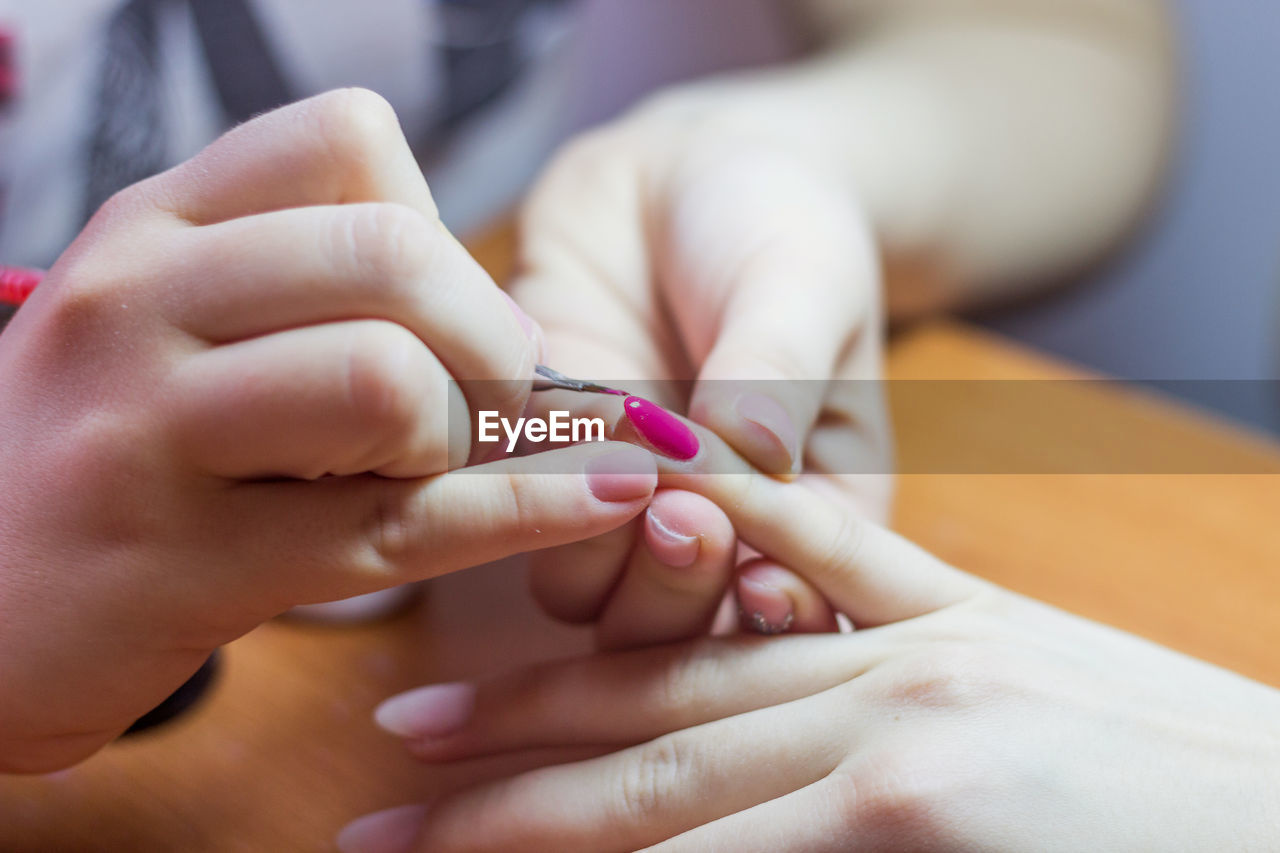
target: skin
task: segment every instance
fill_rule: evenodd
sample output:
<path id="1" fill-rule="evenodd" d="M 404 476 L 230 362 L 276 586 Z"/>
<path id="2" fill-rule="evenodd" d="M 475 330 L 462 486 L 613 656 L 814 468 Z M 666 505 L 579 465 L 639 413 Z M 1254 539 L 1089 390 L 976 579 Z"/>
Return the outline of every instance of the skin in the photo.
<path id="1" fill-rule="evenodd" d="M 535 591 L 551 612 L 583 621 L 609 617 L 626 643 L 641 642 L 646 611 L 685 613 L 683 628 L 665 623 L 662 637 L 699 633 L 718 586 L 682 583 L 658 554 L 638 550 L 640 524 L 595 541 L 643 509 L 653 482 L 641 473 L 636 498 L 604 503 L 587 490 L 581 473 L 589 452 L 541 462 L 500 461 L 501 478 L 442 477 L 473 454 L 440 413 L 487 408 L 513 416 L 524 405 L 536 343 L 499 303 L 490 283 L 439 226 L 434 206 L 386 105 L 370 94 L 339 93 L 246 124 L 190 163 L 121 194 L 102 210 L 0 340 L 0 423 L 11 452 L 0 463 L 5 551 L 0 557 L 0 769 L 49 770 L 87 756 L 194 671 L 208 650 L 291 605 L 355 594 L 471 564 L 546 542 L 591 542 L 574 552 L 545 555 L 534 574 Z M 566 150 L 527 206 L 520 299 L 549 329 L 546 348 L 565 372 L 603 377 L 698 378 L 691 398 L 664 401 L 714 429 L 761 469 L 783 473 L 803 456 L 811 487 L 874 517 L 887 508 L 887 479 L 828 477 L 824 458 L 838 445 L 878 460 L 888 448 L 881 405 L 823 395 L 779 395 L 773 434 L 741 416 L 723 380 L 877 378 L 883 302 L 898 316 L 956 302 L 974 285 L 1057 272 L 1105 249 L 1135 216 L 1154 181 L 1167 115 L 1167 56 L 1157 2 L 1127 3 L 1113 37 L 1114 4 L 1035 0 L 1010 28 L 1005 3 L 917 3 L 892 27 L 824 25 L 829 51 L 786 72 L 677 89 Z M 876 271 L 881 251 L 936 259 L 945 286 L 881 293 Z M 1008 116 L 1028 113 L 1052 94 L 1052 119 L 1009 125 Z M 915 28 L 941 10 L 947 23 L 958 8 L 975 27 Z M 882 22 L 906 4 L 843 4 Z M 779 322 L 810 334 L 759 350 Z M 585 546 L 591 552 L 576 573 L 561 568 Z M 632 566 L 650 583 L 617 584 Z M 920 54 L 921 37 L 944 50 Z M 668 521 L 697 521 L 695 509 Z"/>
<path id="2" fill-rule="evenodd" d="M 0 494 L 6 495 L 0 537 L 0 770 L 30 772 L 62 768 L 91 754 L 180 685 L 214 649 L 293 605 L 330 600 L 440 574 L 551 542 L 568 542 L 615 528 L 645 510 L 657 479 L 649 453 L 612 443 L 487 464 L 484 477 L 456 471 L 470 454 L 468 405 L 515 415 L 526 404 L 538 343 L 491 281 L 439 222 L 434 203 L 389 106 L 374 93 L 350 90 L 326 94 L 260 117 L 226 135 L 193 160 L 118 194 L 97 214 L 0 338 Z M 591 468 L 618 452 L 625 467 Z"/>
<path id="3" fill-rule="evenodd" d="M 901 538 L 824 500 L 802 484 L 781 484 L 755 474 L 693 476 L 699 469 L 734 470 L 732 453 L 721 445 L 700 465 L 665 470 L 663 482 L 697 490 L 720 505 L 743 537 L 777 563 L 811 579 L 823 596 L 854 619 L 857 632 L 775 638 L 702 639 L 545 665 L 477 683 L 469 709 L 446 733 L 406 738 L 406 746 L 423 761 L 438 762 L 537 748 L 564 748 L 565 762 L 360 820 L 339 837 L 344 853 L 383 853 L 522 850 L 798 851 L 1265 850 L 1280 844 L 1280 810 L 1272 793 L 1280 782 L 1280 691 L 997 588 L 943 563 Z M 582 743 L 608 745 L 607 754 L 579 761 Z"/>
<path id="4" fill-rule="evenodd" d="M 671 91 L 569 147 L 549 170 L 525 207 L 519 300 L 547 330 L 548 353 L 559 369 L 625 385 L 637 379 L 693 379 L 687 395 L 670 386 L 643 393 L 722 435 L 738 459 L 771 473 L 807 471 L 804 482 L 783 485 L 745 470 L 736 480 L 704 475 L 732 470 L 714 443 L 688 464 L 663 463 L 663 489 L 704 496 L 762 558 L 728 573 L 714 561 L 683 578 L 644 522 L 540 556 L 532 589 L 550 613 L 572 621 L 631 626 L 621 639 L 596 632 L 602 648 L 643 645 L 646 614 L 662 613 L 660 639 L 701 635 L 719 588 L 705 577 L 729 578 L 746 606 L 780 592 L 796 621 L 820 630 L 837 609 L 853 617 L 858 633 L 765 642 L 701 640 L 552 666 L 473 689 L 470 723 L 444 738 L 411 738 L 411 751 L 429 760 L 585 742 L 642 745 L 586 762 L 541 770 L 431 803 L 425 825 L 416 806 L 355 826 L 341 839 L 347 850 L 615 850 L 655 845 L 670 850 L 1192 849 L 1273 846 L 1276 817 L 1248 795 L 1275 783 L 1274 692 L 999 591 L 942 565 L 864 520 L 885 513 L 886 479 L 835 477 L 828 453 L 840 446 L 875 461 L 887 450 L 882 405 L 815 394 L 782 395 L 801 380 L 876 379 L 883 317 L 908 318 L 964 303 L 1005 298 L 1034 282 L 1064 275 L 1108 250 L 1139 217 L 1158 180 L 1172 120 L 1172 49 L 1164 4 L 1151 0 L 813 0 L 786 6 L 814 11 L 820 56 L 784 70 L 719 79 Z M 773 435 L 736 411 L 740 389 L 726 380 L 775 380 Z M 878 262 L 913 271 L 882 291 Z M 1130 774 L 1098 773 L 1117 757 Z M 685 517 L 717 514 L 696 503 Z"/>
<path id="5" fill-rule="evenodd" d="M 823 379 L 876 380 L 881 374 L 882 328 L 879 272 L 870 225 L 846 195 L 823 184 L 818 174 L 785 154 L 725 138 L 708 147 L 652 129 L 607 131 L 579 142 L 549 172 L 525 211 L 524 253 L 529 272 L 513 286 L 513 295 L 544 328 L 549 361 L 628 389 L 712 427 L 758 467 L 791 480 L 802 459 L 809 473 L 800 476 L 849 508 L 878 519 L 886 514 L 891 480 L 886 474 L 825 474 L 850 471 L 849 453 L 873 472 L 888 472 L 889 429 L 878 385 L 864 382 L 861 395 L 827 392 Z M 550 614 L 570 622 L 621 621 L 642 624 L 654 611 L 702 612 L 722 597 L 726 587 L 689 587 L 644 554 L 642 527 L 635 523 L 600 539 L 535 553 L 531 581 L 534 595 Z M 658 573 L 642 586 L 670 587 L 664 601 L 651 596 L 631 601 L 619 577 L 647 565 Z M 769 397 L 783 422 L 771 432 L 736 411 L 740 399 Z M 594 405 L 615 420 L 619 403 L 605 399 L 573 403 L 576 412 L 590 414 Z M 698 376 L 689 396 L 669 379 Z M 583 163 L 598 156 L 597 169 L 617 169 L 602 179 Z M 684 637 L 706 630 L 700 618 L 685 625 Z M 553 395 L 538 395 L 535 406 L 558 406 Z M 778 329 L 811 329 L 805 336 L 778 335 Z M 618 437 L 632 437 L 631 425 L 621 422 Z M 656 250 L 639 243 L 646 228 Z M 691 594 L 703 599 L 699 605 L 683 603 Z M 618 258 L 636 261 L 634 269 L 620 264 Z M 649 379 L 633 390 L 628 380 Z M 767 335 L 777 346 L 757 345 Z"/>
<path id="6" fill-rule="evenodd" d="M 961 305 L 1002 300 L 1072 272 L 1108 251 L 1140 219 L 1159 182 L 1174 116 L 1174 44 L 1166 4 L 1157 0 L 808 0 L 778 5 L 812 36 L 813 54 L 785 67 L 727 75 L 669 89 L 565 147 L 539 180 L 521 214 L 521 270 L 512 295 L 545 329 L 549 362 L 571 375 L 589 376 L 640 393 L 712 429 L 759 469 L 786 478 L 802 470 L 806 483 L 852 511 L 883 522 L 891 497 L 889 431 L 883 403 L 873 383 L 826 385 L 827 380 L 880 380 L 885 319 L 899 321 Z M 607 537 L 535 555 L 531 589 L 549 614 L 574 623 L 610 618 L 640 624 L 653 611 L 704 612 L 689 596 L 718 597 L 724 591 L 669 583 L 671 572 L 646 558 L 640 524 Z M 632 569 L 658 572 L 645 586 L 668 585 L 666 600 L 628 599 L 619 578 Z M 767 396 L 776 412 L 768 429 L 737 410 L 743 395 Z M 683 634 L 694 637 L 706 627 L 692 618 Z"/>

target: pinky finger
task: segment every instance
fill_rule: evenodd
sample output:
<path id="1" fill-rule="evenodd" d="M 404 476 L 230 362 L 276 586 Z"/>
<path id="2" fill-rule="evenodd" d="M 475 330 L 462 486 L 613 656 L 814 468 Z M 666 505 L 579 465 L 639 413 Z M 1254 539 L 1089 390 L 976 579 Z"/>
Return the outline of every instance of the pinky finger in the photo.
<path id="1" fill-rule="evenodd" d="M 641 853 L 688 853 L 711 850 L 732 850 L 740 853 L 774 853 L 782 849 L 794 853 L 849 853 L 872 848 L 859 843 L 845 816 L 850 812 L 846 804 L 849 793 L 844 777 L 837 771 L 798 790 L 745 810 L 721 818 L 644 849 Z"/>
<path id="2" fill-rule="evenodd" d="M 757 558 L 743 563 L 738 569 L 735 590 L 742 629 L 747 632 L 765 634 L 794 633 L 826 633 L 839 631 L 839 627 L 833 609 L 820 592 L 797 574 L 766 558 Z"/>

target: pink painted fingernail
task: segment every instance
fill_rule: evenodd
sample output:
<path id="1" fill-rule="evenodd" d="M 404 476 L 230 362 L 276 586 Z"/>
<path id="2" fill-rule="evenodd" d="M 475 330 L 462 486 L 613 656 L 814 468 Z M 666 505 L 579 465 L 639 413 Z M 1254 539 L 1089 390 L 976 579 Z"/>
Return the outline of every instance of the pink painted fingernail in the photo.
<path id="1" fill-rule="evenodd" d="M 652 554 L 662 563 L 674 568 L 683 568 L 692 565 L 698 557 L 700 542 L 697 536 L 681 534 L 664 524 L 651 507 L 646 513 L 646 537 Z"/>
<path id="2" fill-rule="evenodd" d="M 545 361 L 545 338 L 541 328 L 505 291 L 499 290 L 500 294 L 507 303 L 530 341 L 537 347 L 539 363 Z"/>
<path id="3" fill-rule="evenodd" d="M 591 457 L 585 464 L 584 473 L 588 488 L 597 499 L 607 502 L 628 502 L 647 497 L 653 492 L 657 481 L 656 464 L 652 454 L 639 447 L 627 446 Z"/>
<path id="4" fill-rule="evenodd" d="M 451 734 L 463 727 L 470 718 L 475 704 L 475 686 L 468 683 L 451 683 L 426 686 L 397 695 L 383 702 L 376 710 L 374 716 L 376 723 L 385 730 L 400 737 L 418 739 L 437 739 Z"/>
<path id="5" fill-rule="evenodd" d="M 360 817 L 343 828 L 335 839 L 335 844 L 341 853 L 410 853 L 425 823 L 426 805 L 408 805 L 385 810 Z"/>
<path id="6" fill-rule="evenodd" d="M 785 470 L 790 473 L 798 473 L 799 469 L 800 453 L 797 432 L 793 422 L 786 409 L 772 397 L 762 394 L 753 393 L 742 395 L 734 407 L 741 418 L 757 426 L 770 435 L 779 450 L 786 454 Z"/>
<path id="7" fill-rule="evenodd" d="M 640 397 L 628 396 L 624 402 L 624 412 L 639 434 L 656 450 L 662 454 L 678 460 L 689 460 L 696 456 L 700 447 L 697 437 L 685 424 L 665 409 Z"/>
<path id="8" fill-rule="evenodd" d="M 761 634 L 772 635 L 784 633 L 789 630 L 794 621 L 794 612 L 791 600 L 781 588 L 744 576 L 738 580 L 738 596 L 741 622 L 744 629 Z"/>

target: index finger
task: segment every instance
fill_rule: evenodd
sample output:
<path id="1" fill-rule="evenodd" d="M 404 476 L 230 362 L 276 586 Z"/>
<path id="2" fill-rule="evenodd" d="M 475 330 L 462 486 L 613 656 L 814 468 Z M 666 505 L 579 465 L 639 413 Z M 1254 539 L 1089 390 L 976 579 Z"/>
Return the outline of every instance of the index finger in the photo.
<path id="1" fill-rule="evenodd" d="M 699 453 L 686 463 L 659 456 L 660 487 L 682 488 L 705 496 L 722 508 L 745 543 L 808 579 L 836 609 L 845 613 L 861 628 L 917 617 L 965 600 L 986 588 L 986 583 L 952 567 L 902 537 L 837 505 L 799 482 L 784 483 L 759 472 L 710 431 L 692 425 L 700 443 Z"/>

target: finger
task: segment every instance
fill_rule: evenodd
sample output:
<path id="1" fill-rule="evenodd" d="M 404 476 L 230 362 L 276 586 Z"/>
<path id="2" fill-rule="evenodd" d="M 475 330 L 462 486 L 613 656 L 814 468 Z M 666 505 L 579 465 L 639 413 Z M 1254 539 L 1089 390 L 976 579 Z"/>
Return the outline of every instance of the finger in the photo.
<path id="1" fill-rule="evenodd" d="M 880 286 L 877 252 L 866 219 L 849 201 L 847 193 L 815 179 L 811 167 L 776 152 L 745 147 L 725 157 L 722 150 L 689 155 L 684 172 L 674 179 L 676 200 L 667 228 L 672 267 L 661 279 L 682 309 L 675 312 L 694 362 L 701 365 L 689 410 L 692 419 L 713 429 L 760 469 L 773 474 L 798 474 L 805 439 L 822 409 L 825 385 L 858 339 L 876 332 Z M 691 291 L 705 295 L 702 302 L 684 295 Z M 705 316 L 716 316 L 719 322 L 708 326 Z"/>
<path id="2" fill-rule="evenodd" d="M 241 218 L 188 232 L 181 262 L 193 284 L 159 297 L 175 325 L 213 343 L 233 341 L 303 325 L 368 318 L 392 321 L 412 331 L 462 384 L 465 397 L 474 409 L 498 411 L 503 417 L 517 417 L 526 403 L 536 357 L 536 331 L 527 332 L 522 318 L 471 255 L 448 234 L 415 211 L 400 204 L 355 204 L 286 210 Z"/>
<path id="3" fill-rule="evenodd" d="M 642 534 L 639 528 L 631 528 L 626 531 L 615 531 L 598 540 L 586 540 L 556 549 L 549 549 L 534 555 L 531 561 L 530 584 L 535 599 L 552 617 L 573 623 L 594 622 L 599 618 L 611 594 L 623 576 L 625 567 Z M 578 415 L 601 417 L 607 423 L 614 423 L 620 418 L 621 398 L 606 394 L 591 395 L 577 394 L 576 398 L 563 403 Z M 546 402 L 555 394 L 541 392 L 534 395 L 532 406 L 555 410 L 555 404 Z"/>
<path id="4" fill-rule="evenodd" d="M 804 279 L 805 271 L 787 263 L 786 279 L 781 269 L 760 272 L 761 279 L 740 284 L 727 307 L 719 338 L 702 366 L 688 409 L 691 419 L 712 429 L 759 469 L 774 476 L 791 476 L 801 472 L 805 442 L 820 414 L 839 359 L 861 325 L 874 321 L 858 313 L 867 311 L 850 294 L 873 284 L 821 278 L 807 282 L 818 292 L 810 293 L 780 286 L 780 280 Z M 778 334 L 778 329 L 804 329 L 804 335 Z M 785 256 L 770 259 L 770 265 L 791 260 Z"/>
<path id="5" fill-rule="evenodd" d="M 226 575 L 245 578 L 245 594 L 255 601 L 252 609 L 268 606 L 273 593 L 280 610 L 298 604 L 328 601 L 446 573 L 552 544 L 560 544 L 603 533 L 635 517 L 648 503 L 656 483 L 652 457 L 643 451 L 613 443 L 596 443 L 458 470 L 424 480 L 393 480 L 372 476 L 326 479 L 315 482 L 241 483 L 216 496 L 209 510 L 220 517 L 216 530 L 239 529 L 246 533 L 232 542 L 209 543 L 237 572 Z"/>
<path id="6" fill-rule="evenodd" d="M 637 547 L 640 530 L 632 530 L 624 534 L 619 530 L 598 541 L 582 541 L 563 548 L 543 551 L 533 557 L 530 584 L 535 598 L 550 615 L 568 622 L 579 623 L 596 621 L 624 574 L 624 568 Z M 614 438 L 649 446 L 624 418 L 616 428 Z M 609 409 L 601 411 L 609 421 L 617 419 L 621 404 L 619 398 L 609 397 Z"/>
<path id="7" fill-rule="evenodd" d="M 883 473 L 891 470 L 888 416 L 882 390 L 878 307 L 875 295 L 856 300 L 850 316 L 827 320 L 825 328 L 815 317 L 782 322 L 808 323 L 781 327 L 807 329 L 800 340 L 774 334 L 767 348 L 760 348 L 768 318 L 799 310 L 770 305 L 770 299 L 763 296 L 746 309 L 749 318 L 726 327 L 701 372 L 689 406 L 690 418 L 711 428 L 761 471 L 787 479 L 805 469 L 827 474 Z M 834 291 L 852 292 L 879 285 L 854 280 L 831 286 L 804 310 L 824 307 L 823 300 L 834 300 L 831 311 L 839 316 L 841 300 Z M 749 298 L 750 290 L 734 295 Z"/>
<path id="8" fill-rule="evenodd" d="M 849 739 L 847 714 L 838 713 L 834 691 L 743 714 L 674 733 L 610 755 L 566 765 L 545 768 L 447 797 L 433 803 L 415 849 L 437 851 L 509 850 L 548 851 L 615 849 L 633 850 L 811 784 L 831 772 L 843 757 L 837 745 Z"/>
<path id="9" fill-rule="evenodd" d="M 256 117 L 221 137 L 192 159 L 156 177 L 146 189 L 160 206 L 192 224 L 202 225 L 284 208 L 369 201 L 392 202 L 407 205 L 431 220 L 438 220 L 438 213 L 423 176 L 404 137 L 393 109 L 381 96 L 364 89 L 343 89 L 324 93 Z"/>
<path id="10" fill-rule="evenodd" d="M 750 637 L 704 640 L 558 662 L 479 682 L 431 685 L 391 698 L 378 708 L 376 719 L 383 728 L 405 739 L 410 750 L 423 761 L 447 761 L 501 752 L 588 743 L 617 746 L 637 743 L 677 730 L 818 693 L 864 673 L 902 647 L 897 630 L 888 628 L 853 635 L 825 634 L 765 639 Z"/>
<path id="11" fill-rule="evenodd" d="M 662 485 L 702 493 L 725 511 L 741 539 L 765 556 L 793 570 L 814 585 L 835 609 L 845 613 L 862 628 L 910 618 L 957 603 L 988 587 L 981 581 L 946 564 L 906 540 L 862 518 L 799 483 L 782 483 L 759 473 L 729 447 L 706 429 L 695 428 L 700 447 L 695 458 L 682 462 L 658 456 Z"/>
<path id="12" fill-rule="evenodd" d="M 731 523 L 715 505 L 701 496 L 677 490 L 658 491 L 643 518 L 643 537 L 637 542 L 619 585 L 611 594 L 595 633 L 598 648 L 612 650 L 676 641 L 707 633 L 732 571 L 736 540 Z"/>
<path id="13" fill-rule="evenodd" d="M 628 557 L 635 545 L 639 531 L 638 522 L 611 530 L 601 535 L 538 551 L 530 557 L 529 585 L 534 599 L 552 617 L 574 625 L 596 621 L 618 582 Z"/>
<path id="14" fill-rule="evenodd" d="M 735 590 L 743 630 L 768 635 L 783 633 L 821 633 L 838 631 L 838 625 L 834 612 L 818 590 L 798 575 L 767 559 L 755 559 L 744 563 L 737 571 Z"/>
<path id="15" fill-rule="evenodd" d="M 846 374 L 861 378 L 831 382 L 822 414 L 809 435 L 805 453 L 805 469 L 809 487 L 845 504 L 864 517 L 883 525 L 888 523 L 893 487 L 894 453 L 884 382 L 864 378 L 882 374 L 878 359 L 867 359 L 869 366 L 859 367 L 861 353 L 852 356 L 852 362 L 841 370 Z"/>
<path id="16" fill-rule="evenodd" d="M 305 327 L 215 348 L 184 361 L 175 384 L 180 390 L 173 401 L 180 452 L 201 471 L 228 479 L 303 478 L 375 472 L 390 476 L 425 476 L 465 465 L 469 441 L 469 416 L 465 400 L 432 352 L 401 325 L 368 320 Z"/>
<path id="17" fill-rule="evenodd" d="M 795 853 L 852 853 L 863 850 L 901 849 L 892 839 L 872 839 L 858 834 L 857 827 L 849 824 L 846 805 L 856 793 L 837 771 L 810 784 L 768 801 L 704 824 L 677 836 L 645 848 L 643 853 L 690 853 L 694 851 L 731 850 L 743 853 L 774 853 L 783 849 Z"/>

